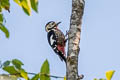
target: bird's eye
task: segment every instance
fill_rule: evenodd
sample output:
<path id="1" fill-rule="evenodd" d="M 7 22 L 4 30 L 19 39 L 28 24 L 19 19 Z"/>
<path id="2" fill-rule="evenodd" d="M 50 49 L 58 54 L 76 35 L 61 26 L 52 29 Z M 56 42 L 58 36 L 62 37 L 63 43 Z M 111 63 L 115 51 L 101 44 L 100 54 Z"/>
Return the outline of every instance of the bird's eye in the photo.
<path id="1" fill-rule="evenodd" d="M 51 24 L 54 25 L 54 22 Z"/>

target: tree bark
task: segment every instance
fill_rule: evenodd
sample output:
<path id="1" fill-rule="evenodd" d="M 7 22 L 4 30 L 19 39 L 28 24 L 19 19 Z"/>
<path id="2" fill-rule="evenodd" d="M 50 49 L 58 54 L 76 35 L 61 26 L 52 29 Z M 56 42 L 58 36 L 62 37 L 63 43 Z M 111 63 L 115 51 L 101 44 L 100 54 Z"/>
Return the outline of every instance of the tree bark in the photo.
<path id="1" fill-rule="evenodd" d="M 72 0 L 72 13 L 70 21 L 70 27 L 68 35 L 68 54 L 66 68 L 67 66 L 66 70 L 67 68 L 67 80 L 79 80 L 83 78 L 83 76 L 79 76 L 78 73 L 78 57 L 80 49 L 79 45 L 80 43 L 81 26 L 83 13 L 84 11 L 84 7 L 85 3 L 84 0 Z"/>

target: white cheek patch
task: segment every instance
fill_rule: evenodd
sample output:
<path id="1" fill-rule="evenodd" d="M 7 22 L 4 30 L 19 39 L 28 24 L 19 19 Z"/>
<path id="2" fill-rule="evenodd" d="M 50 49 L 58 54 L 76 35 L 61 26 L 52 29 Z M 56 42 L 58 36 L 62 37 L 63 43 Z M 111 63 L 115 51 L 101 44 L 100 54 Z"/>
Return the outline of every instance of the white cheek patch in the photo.
<path id="1" fill-rule="evenodd" d="M 50 43 L 52 46 L 55 41 L 53 38 L 53 35 L 51 35 L 50 38 Z"/>
<path id="2" fill-rule="evenodd" d="M 58 49 L 57 52 L 59 52 Z"/>

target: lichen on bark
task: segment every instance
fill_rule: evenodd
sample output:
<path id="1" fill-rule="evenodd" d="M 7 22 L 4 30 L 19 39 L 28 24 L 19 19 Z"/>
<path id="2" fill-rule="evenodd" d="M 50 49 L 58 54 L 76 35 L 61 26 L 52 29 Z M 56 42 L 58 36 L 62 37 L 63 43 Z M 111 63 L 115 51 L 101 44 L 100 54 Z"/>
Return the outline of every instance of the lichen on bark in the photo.
<path id="1" fill-rule="evenodd" d="M 68 54 L 66 68 L 67 66 L 67 73 L 66 71 L 67 75 L 67 80 L 80 80 L 83 76 L 80 77 L 78 74 L 78 57 L 80 49 L 79 45 L 80 43 L 81 26 L 83 13 L 84 11 L 84 7 L 85 3 L 84 0 L 72 0 L 72 12 L 70 22 L 70 27 L 68 37 Z"/>

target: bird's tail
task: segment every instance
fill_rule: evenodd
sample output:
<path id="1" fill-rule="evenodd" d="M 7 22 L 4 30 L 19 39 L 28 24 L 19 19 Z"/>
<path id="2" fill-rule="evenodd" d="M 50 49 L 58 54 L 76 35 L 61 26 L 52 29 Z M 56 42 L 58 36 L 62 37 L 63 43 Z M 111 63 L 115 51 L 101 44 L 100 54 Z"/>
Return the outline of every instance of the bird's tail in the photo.
<path id="1" fill-rule="evenodd" d="M 66 63 L 66 59 L 65 48 L 64 46 L 58 45 L 57 48 L 59 51 L 59 56 L 62 61 L 64 60 Z"/>
<path id="2" fill-rule="evenodd" d="M 64 59 L 65 64 L 66 62 L 66 56 L 64 56 L 60 51 L 60 55 L 59 56 L 62 62 Z"/>

